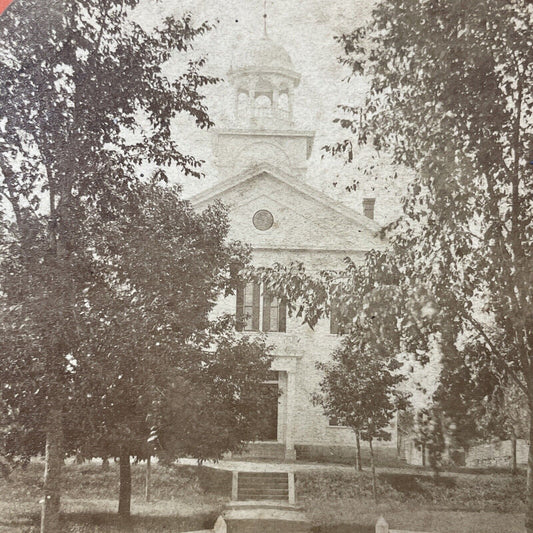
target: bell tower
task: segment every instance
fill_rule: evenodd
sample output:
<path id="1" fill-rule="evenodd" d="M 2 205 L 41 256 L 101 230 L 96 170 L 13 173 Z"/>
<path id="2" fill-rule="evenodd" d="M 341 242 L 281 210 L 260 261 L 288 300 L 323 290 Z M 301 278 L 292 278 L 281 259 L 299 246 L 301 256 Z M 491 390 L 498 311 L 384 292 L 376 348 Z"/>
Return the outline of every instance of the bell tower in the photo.
<path id="1" fill-rule="evenodd" d="M 262 163 L 267 163 L 295 176 L 303 177 L 313 145 L 314 132 L 296 130 L 294 118 L 294 95 L 300 81 L 300 74 L 296 71 L 290 56 L 284 48 L 270 39 L 266 32 L 266 21 L 265 30 L 261 37 L 243 46 L 240 54 L 237 50 L 237 59 L 228 72 L 228 80 L 231 86 L 233 98 L 233 115 L 231 128 L 216 131 L 215 150 L 217 166 L 223 178 L 229 178 Z"/>
<path id="2" fill-rule="evenodd" d="M 289 129 L 293 127 L 293 106 L 294 90 L 299 84 L 300 76 L 294 69 L 292 62 L 288 54 L 281 46 L 277 45 L 264 35 L 261 39 L 251 45 L 247 50 L 241 63 L 236 69 L 231 68 L 228 76 L 233 89 L 234 99 L 234 120 L 236 126 L 263 129 Z"/>

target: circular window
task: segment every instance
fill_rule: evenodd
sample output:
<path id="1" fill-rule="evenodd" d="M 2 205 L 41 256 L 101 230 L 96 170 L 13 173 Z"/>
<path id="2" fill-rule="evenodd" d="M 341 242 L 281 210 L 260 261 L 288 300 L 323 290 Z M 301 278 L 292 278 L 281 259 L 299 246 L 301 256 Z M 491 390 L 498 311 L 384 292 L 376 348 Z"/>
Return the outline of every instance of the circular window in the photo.
<path id="1" fill-rule="evenodd" d="M 270 211 L 266 210 L 259 210 L 254 214 L 253 219 L 253 224 L 258 230 L 265 231 L 271 228 L 273 224 L 274 220 L 273 216 Z"/>

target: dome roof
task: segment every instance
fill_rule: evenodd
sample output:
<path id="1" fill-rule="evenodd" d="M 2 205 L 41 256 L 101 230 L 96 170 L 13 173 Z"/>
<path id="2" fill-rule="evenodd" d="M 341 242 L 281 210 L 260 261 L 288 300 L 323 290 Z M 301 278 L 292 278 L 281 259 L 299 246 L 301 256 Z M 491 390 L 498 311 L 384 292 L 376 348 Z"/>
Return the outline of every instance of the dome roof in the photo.
<path id="1" fill-rule="evenodd" d="M 286 70 L 294 72 L 294 66 L 288 53 L 282 46 L 275 43 L 264 35 L 262 38 L 249 43 L 240 55 L 235 65 L 235 70 Z"/>

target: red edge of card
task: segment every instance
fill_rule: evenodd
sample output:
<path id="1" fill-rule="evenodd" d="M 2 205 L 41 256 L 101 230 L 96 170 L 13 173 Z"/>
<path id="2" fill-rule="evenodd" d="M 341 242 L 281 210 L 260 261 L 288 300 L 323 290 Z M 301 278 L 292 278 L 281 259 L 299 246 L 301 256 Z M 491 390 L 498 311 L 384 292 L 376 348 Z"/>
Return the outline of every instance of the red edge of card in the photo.
<path id="1" fill-rule="evenodd" d="M 0 14 L 11 4 L 13 0 L 0 0 Z"/>

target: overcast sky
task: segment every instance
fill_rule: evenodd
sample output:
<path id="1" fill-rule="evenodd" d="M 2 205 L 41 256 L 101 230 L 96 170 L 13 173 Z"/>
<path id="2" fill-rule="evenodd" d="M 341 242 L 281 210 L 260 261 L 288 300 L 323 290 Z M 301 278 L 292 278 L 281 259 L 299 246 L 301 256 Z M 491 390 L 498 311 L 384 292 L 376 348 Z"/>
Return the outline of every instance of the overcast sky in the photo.
<path id="1" fill-rule="evenodd" d="M 323 161 L 320 147 L 344 136 L 332 122 L 336 112 L 336 106 L 341 103 L 356 104 L 364 97 L 366 86 L 363 80 L 352 81 L 349 85 L 343 81 L 347 73 L 337 61 L 340 50 L 333 37 L 362 23 L 370 16 L 373 0 L 267 0 L 268 34 L 271 39 L 284 46 L 289 53 L 297 70 L 302 76 L 300 84 L 296 91 L 294 115 L 296 128 L 316 131 L 315 145 L 306 181 L 359 210 L 362 196 L 378 196 L 376 208 L 378 220 L 387 221 L 398 212 L 392 196 L 384 190 L 384 179 L 376 181 L 367 178 L 359 194 L 350 195 L 332 184 L 347 178 L 354 170 L 345 168 L 328 158 Z M 250 40 L 260 37 L 263 31 L 263 0 L 163 0 L 159 2 L 146 0 L 138 14 L 139 19 L 145 24 L 154 24 L 167 14 L 179 15 L 189 10 L 198 21 L 207 20 L 217 25 L 211 32 L 198 40 L 195 46 L 195 53 L 206 55 L 208 59 L 207 72 L 224 79 L 232 61 Z M 211 156 L 211 133 L 197 131 L 184 121 L 176 123 L 176 138 L 186 151 L 206 161 L 205 170 L 207 177 L 199 182 L 190 177 L 185 180 L 185 192 L 190 194 L 210 186 L 217 181 L 216 170 L 209 163 Z M 217 127 L 224 127 L 231 108 L 231 94 L 227 81 L 207 91 L 209 109 Z M 386 165 L 377 165 L 383 167 L 378 172 L 388 176 L 392 170 Z M 168 68 L 178 70 L 183 66 L 177 61 Z"/>

